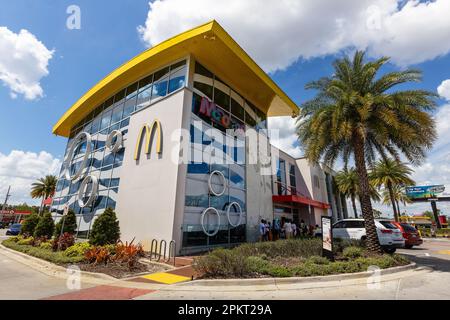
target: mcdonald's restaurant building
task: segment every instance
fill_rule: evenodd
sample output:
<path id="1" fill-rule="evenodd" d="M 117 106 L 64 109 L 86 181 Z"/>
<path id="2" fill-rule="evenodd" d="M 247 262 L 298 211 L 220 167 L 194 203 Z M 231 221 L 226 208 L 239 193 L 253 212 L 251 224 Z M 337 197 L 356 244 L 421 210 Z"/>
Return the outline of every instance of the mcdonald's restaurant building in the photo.
<path id="1" fill-rule="evenodd" d="M 96 218 L 108 207 L 114 208 L 119 218 L 122 238 L 129 241 L 134 238 L 148 248 L 153 239 L 177 242 L 177 254 L 187 254 L 217 246 L 224 246 L 257 240 L 259 233 L 259 221 L 286 218 L 296 220 L 303 219 L 311 224 L 317 223 L 321 215 L 332 215 L 337 218 L 346 217 L 345 201 L 331 189 L 325 168 L 309 166 L 304 159 L 294 159 L 282 152 L 269 164 L 276 169 L 273 174 L 261 174 L 266 164 L 259 161 L 250 163 L 248 138 L 241 133 L 249 130 L 263 133 L 271 116 L 292 116 L 298 114 L 298 108 L 291 100 L 238 45 L 217 22 L 213 21 L 174 37 L 142 53 L 124 64 L 100 81 L 74 104 L 60 119 L 53 129 L 54 134 L 68 138 L 66 151 L 51 209 L 57 222 L 66 208 L 74 210 L 78 218 L 77 237 L 86 238 Z M 227 160 L 222 162 L 206 161 L 204 155 Z M 228 136 L 230 128 L 242 134 Z M 189 155 L 190 162 L 178 161 Z M 269 152 L 279 151 L 273 147 L 269 147 Z"/>

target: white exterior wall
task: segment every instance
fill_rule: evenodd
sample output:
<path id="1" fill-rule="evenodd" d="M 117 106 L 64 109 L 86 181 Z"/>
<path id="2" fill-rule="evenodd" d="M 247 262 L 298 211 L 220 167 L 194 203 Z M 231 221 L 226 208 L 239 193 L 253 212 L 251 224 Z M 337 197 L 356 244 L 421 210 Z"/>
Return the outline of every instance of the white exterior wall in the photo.
<path id="1" fill-rule="evenodd" d="M 269 156 L 265 150 L 260 149 L 258 157 L 258 164 L 247 164 L 246 168 L 246 172 L 247 194 L 246 192 L 247 202 L 247 242 L 254 242 L 258 240 L 259 234 L 259 225 L 261 218 L 271 222 L 273 218 L 272 183 L 272 175 L 261 173 L 267 170 L 267 166 L 262 166 L 261 161 L 266 162 L 270 162 L 270 167 L 272 166 L 272 162 L 265 157 Z M 270 145 L 268 140 L 264 135 L 259 135 L 260 143 L 267 145 L 267 151 L 271 153 Z M 249 163 L 249 142 L 247 144 L 247 163 Z"/>
<path id="2" fill-rule="evenodd" d="M 174 222 L 180 219 L 176 212 L 180 205 L 177 197 L 179 165 L 171 160 L 173 149 L 179 145 L 171 140 L 172 132 L 182 127 L 183 109 L 185 89 L 174 94 L 145 109 L 139 111 L 131 116 L 126 149 L 124 157 L 116 209 L 121 229 L 121 239 L 129 241 L 136 237 L 136 242 L 141 242 L 145 248 L 149 249 L 152 239 L 171 241 L 174 237 Z M 151 125 L 156 118 L 161 122 L 162 130 L 162 146 L 163 151 L 161 155 L 156 154 L 156 134 L 153 139 L 150 157 L 145 154 L 145 144 L 142 145 L 140 160 L 135 162 L 134 158 L 135 146 L 141 129 L 144 124 Z"/>

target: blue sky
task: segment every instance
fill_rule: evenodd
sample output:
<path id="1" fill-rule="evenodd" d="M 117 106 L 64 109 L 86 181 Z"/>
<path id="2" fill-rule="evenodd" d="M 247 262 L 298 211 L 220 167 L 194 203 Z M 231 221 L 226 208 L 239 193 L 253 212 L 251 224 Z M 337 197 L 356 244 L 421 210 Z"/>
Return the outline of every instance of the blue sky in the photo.
<path id="1" fill-rule="evenodd" d="M 332 73 L 331 63 L 336 58 L 357 48 L 367 49 L 370 58 L 388 55 L 393 57 L 393 63 L 387 66 L 384 71 L 410 67 L 420 68 L 424 73 L 424 81 L 404 88 L 421 88 L 436 92 L 444 80 L 450 79 L 450 25 L 445 14 L 448 5 L 442 0 L 438 0 L 433 3 L 410 1 L 380 0 L 346 1 L 338 8 L 334 7 L 334 2 L 326 0 L 289 2 L 266 0 L 266 6 L 258 6 L 258 1 L 168 0 L 156 1 L 149 7 L 149 0 L 114 0 L 78 1 L 24 0 L 7 1 L 2 0 L 0 15 L 0 27 L 8 29 L 4 33 L 17 35 L 24 28 L 52 53 L 47 66 L 48 74 L 36 76 L 33 80 L 43 91 L 42 96 L 28 99 L 21 93 L 12 94 L 11 85 L 2 79 L 2 61 L 0 57 L 0 197 L 4 196 L 5 188 L 11 183 L 16 185 L 16 202 L 27 201 L 28 182 L 48 170 L 57 170 L 67 139 L 52 135 L 51 130 L 61 115 L 94 84 L 123 63 L 147 48 L 177 33 L 214 18 L 218 20 L 250 55 L 270 74 L 283 90 L 299 105 L 313 96 L 313 92 L 304 91 L 304 84 Z M 420 182 L 450 183 L 450 165 L 444 177 L 435 169 L 450 159 L 449 146 L 442 138 L 437 149 L 430 153 L 430 159 L 419 171 L 417 177 Z M 274 119 L 273 124 L 284 130 L 278 146 L 299 156 L 291 119 Z M 70 30 L 66 27 L 67 7 L 74 4 L 81 8 L 81 30 Z M 444 134 L 450 133 L 450 129 L 442 119 L 450 120 L 449 101 L 440 99 L 440 117 Z M 39 171 L 23 170 L 26 163 L 35 164 Z M 31 75 L 34 71 L 33 66 L 20 65 L 14 68 L 29 70 Z M 19 163 L 21 158 L 30 158 L 30 162 Z M 2 40 L 0 32 L 0 55 L 2 51 Z M 254 12 L 254 17 L 247 16 L 249 11 Z M 7 71 L 11 73 L 15 70 L 11 66 Z M 424 18 L 417 21 L 418 13 Z M 361 13 L 367 16 L 361 21 Z M 443 91 L 450 91 L 450 85 Z"/>

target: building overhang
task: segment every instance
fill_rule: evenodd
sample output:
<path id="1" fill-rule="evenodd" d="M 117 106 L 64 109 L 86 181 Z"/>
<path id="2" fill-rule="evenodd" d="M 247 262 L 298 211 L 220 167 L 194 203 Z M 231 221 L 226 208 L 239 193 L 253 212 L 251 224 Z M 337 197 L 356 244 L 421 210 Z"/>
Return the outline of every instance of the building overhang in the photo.
<path id="1" fill-rule="evenodd" d="M 329 209 L 330 205 L 326 203 L 324 203 L 317 201 L 304 197 L 296 195 L 274 195 L 272 198 L 274 203 L 295 203 L 307 205 L 310 205 L 317 208 L 324 209 Z"/>
<path id="2" fill-rule="evenodd" d="M 269 116 L 287 116 L 298 115 L 299 108 L 229 35 L 215 20 L 205 24 L 169 39 L 141 53 L 112 72 L 99 82 L 80 98 L 59 120 L 53 128 L 53 134 L 68 137 L 71 129 L 101 103 L 120 90 L 160 68 L 178 59 L 191 55 L 237 90 L 246 98 Z"/>

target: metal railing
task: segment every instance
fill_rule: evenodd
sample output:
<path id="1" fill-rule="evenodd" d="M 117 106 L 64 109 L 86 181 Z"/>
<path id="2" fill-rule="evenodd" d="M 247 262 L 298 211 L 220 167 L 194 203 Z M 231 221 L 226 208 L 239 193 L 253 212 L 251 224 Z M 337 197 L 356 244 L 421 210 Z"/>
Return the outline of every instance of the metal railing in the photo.
<path id="1" fill-rule="evenodd" d="M 158 246 L 158 241 L 157 239 L 153 239 L 151 243 L 150 254 L 150 260 L 153 260 L 157 262 L 161 262 L 161 260 L 165 263 L 170 263 L 173 259 L 173 263 L 174 267 L 176 263 L 176 243 L 174 240 L 170 241 L 169 246 L 169 250 L 167 253 L 167 241 L 165 240 L 161 240 Z"/>

